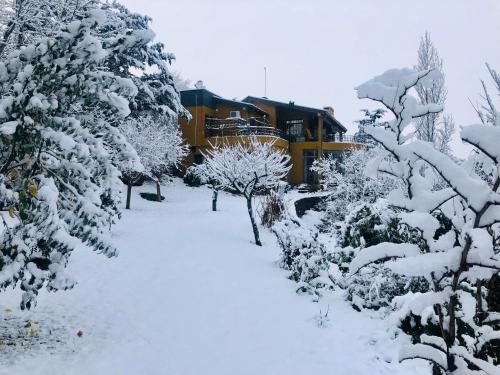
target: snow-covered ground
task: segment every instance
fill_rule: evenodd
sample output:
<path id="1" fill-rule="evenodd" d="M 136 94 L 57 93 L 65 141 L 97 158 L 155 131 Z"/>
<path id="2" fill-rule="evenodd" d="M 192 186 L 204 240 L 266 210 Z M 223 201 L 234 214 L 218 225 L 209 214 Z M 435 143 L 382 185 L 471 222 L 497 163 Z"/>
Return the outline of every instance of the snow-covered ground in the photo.
<path id="1" fill-rule="evenodd" d="M 308 297 L 295 294 L 295 285 L 276 264 L 280 252 L 270 231 L 262 230 L 263 247 L 255 247 L 244 199 L 220 193 L 219 212 L 211 212 L 211 193 L 205 188 L 190 188 L 177 181 L 162 190 L 167 199 L 161 203 L 145 201 L 138 196 L 139 191 L 155 191 L 150 185 L 135 189 L 131 210 L 124 213 L 123 219 L 112 232 L 120 253 L 119 258 L 107 259 L 84 249 L 77 251 L 72 258 L 70 269 L 80 283 L 73 290 L 54 294 L 43 292 L 34 311 L 25 313 L 18 310 L 19 291 L 2 293 L 1 308 L 0 374 L 91 375 L 199 375 L 203 374 L 252 375 L 334 374 L 338 375 L 373 374 L 429 374 L 428 367 L 422 362 L 397 363 L 397 343 L 388 338 L 384 321 L 370 317 L 368 313 L 358 313 L 345 303 L 340 294 L 334 294 L 315 303 Z M 326 324 L 318 326 L 320 311 L 329 311 Z M 27 319 L 33 328 L 30 338 Z"/>

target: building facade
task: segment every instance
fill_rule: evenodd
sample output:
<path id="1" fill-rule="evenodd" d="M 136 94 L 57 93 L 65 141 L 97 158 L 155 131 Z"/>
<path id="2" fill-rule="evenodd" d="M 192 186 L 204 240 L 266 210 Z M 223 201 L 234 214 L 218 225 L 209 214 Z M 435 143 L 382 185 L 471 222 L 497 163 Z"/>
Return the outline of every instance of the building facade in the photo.
<path id="1" fill-rule="evenodd" d="M 288 153 L 291 157 L 292 167 L 289 174 L 289 183 L 294 184 L 317 184 L 317 175 L 309 169 L 313 162 L 326 155 L 331 154 L 337 156 L 349 149 L 363 147 L 351 136 L 346 135 L 347 129 L 335 119 L 333 110 L 329 107 L 320 109 L 297 105 L 293 102 L 285 103 L 257 97 L 248 96 L 241 101 L 225 99 L 205 89 L 181 90 L 181 103 L 192 114 L 192 119 L 188 121 L 184 119 L 180 119 L 180 127 L 183 137 L 190 148 L 190 152 L 183 164 L 185 168 L 195 163 L 202 163 L 203 153 L 209 148 L 222 143 L 230 144 L 238 142 L 244 142 L 252 135 L 263 141 L 274 140 L 276 148 Z"/>

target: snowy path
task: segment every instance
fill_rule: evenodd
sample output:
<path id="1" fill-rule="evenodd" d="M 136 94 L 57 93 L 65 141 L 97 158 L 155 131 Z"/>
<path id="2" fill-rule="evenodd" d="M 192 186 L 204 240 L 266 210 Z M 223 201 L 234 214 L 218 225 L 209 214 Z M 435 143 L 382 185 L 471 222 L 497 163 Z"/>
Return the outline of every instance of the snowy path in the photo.
<path id="1" fill-rule="evenodd" d="M 277 266 L 278 252 L 272 234 L 263 232 L 264 245 L 261 249 L 250 242 L 252 235 L 243 200 L 223 194 L 219 203 L 221 212 L 210 213 L 210 194 L 205 188 L 191 189 L 177 182 L 165 190 L 167 201 L 161 204 L 145 201 L 137 196 L 133 197 L 132 208 L 114 230 L 114 236 L 121 255 L 111 261 L 86 251 L 76 253 L 71 267 L 79 283 L 75 290 L 54 294 L 42 293 L 37 310 L 29 316 L 49 316 L 77 331 L 82 329 L 84 337 L 71 340 L 75 352 L 50 355 L 28 355 L 0 368 L 0 374 L 87 375 L 197 375 L 206 374 L 223 375 L 364 374 L 425 374 L 415 363 L 397 364 L 394 344 L 386 339 L 373 343 L 374 337 L 384 337 L 382 322 L 354 311 L 337 296 L 317 304 L 294 292 L 294 286 Z M 330 321 L 327 328 L 317 327 L 313 318 L 330 303 Z M 1 309 L 18 304 L 14 294 L 7 293 L 2 301 Z M 149 190 L 145 187 L 136 190 Z"/>

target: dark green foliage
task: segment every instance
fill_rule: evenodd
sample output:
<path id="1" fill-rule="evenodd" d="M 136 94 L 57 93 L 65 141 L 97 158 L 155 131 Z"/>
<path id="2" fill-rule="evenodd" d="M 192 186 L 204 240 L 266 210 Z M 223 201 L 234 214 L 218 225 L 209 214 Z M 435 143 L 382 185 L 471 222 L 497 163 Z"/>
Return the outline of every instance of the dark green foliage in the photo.
<path id="1" fill-rule="evenodd" d="M 368 204 L 362 204 L 353 210 L 353 211 L 346 219 L 345 226 L 339 230 L 341 247 L 370 247 L 384 242 L 401 243 L 411 243 L 420 244 L 421 240 L 418 231 L 401 224 L 395 212 L 388 209 L 380 209 Z"/>
<path id="2" fill-rule="evenodd" d="M 282 251 L 280 266 L 289 272 L 289 278 L 299 284 L 297 291 L 299 293 L 313 294 L 320 296 L 320 290 L 333 288 L 333 283 L 328 274 L 328 270 L 330 265 L 330 261 L 324 245 L 318 241 L 318 234 L 303 228 L 288 219 L 275 224 L 272 229 L 277 238 Z"/>
<path id="3" fill-rule="evenodd" d="M 194 171 L 191 167 L 186 172 L 183 178 L 184 183 L 189 186 L 194 187 L 198 187 L 204 184 L 201 177 L 196 173 Z"/>

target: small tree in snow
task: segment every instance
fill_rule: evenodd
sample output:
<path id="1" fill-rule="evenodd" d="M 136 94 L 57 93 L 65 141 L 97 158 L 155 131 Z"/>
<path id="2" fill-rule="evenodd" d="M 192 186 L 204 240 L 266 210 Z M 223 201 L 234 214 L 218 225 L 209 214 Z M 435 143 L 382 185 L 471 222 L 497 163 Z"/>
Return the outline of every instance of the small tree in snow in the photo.
<path id="1" fill-rule="evenodd" d="M 221 188 L 221 183 L 217 180 L 218 176 L 218 171 L 209 167 L 209 163 L 204 163 L 193 166 L 188 169 L 187 174 L 190 174 L 192 178 L 196 179 L 199 183 L 203 184 L 207 184 L 211 187 L 212 191 L 212 211 L 217 211 L 217 204 L 219 191 Z"/>
<path id="2" fill-rule="evenodd" d="M 257 193 L 274 188 L 286 177 L 290 168 L 290 157 L 274 149 L 274 142 L 260 142 L 257 137 L 251 137 L 248 142 L 226 145 L 215 147 L 204 154 L 207 173 L 216 183 L 219 189 L 232 190 L 240 194 L 245 198 L 256 245 L 261 246 L 258 229 L 254 215 L 252 204 L 252 200 Z"/>
<path id="3" fill-rule="evenodd" d="M 436 150 L 433 144 L 420 141 L 409 142 L 411 135 L 408 128 L 417 118 L 441 111 L 441 106 L 432 103 L 423 105 L 410 93 L 415 86 L 429 87 L 439 75 L 433 70 L 417 71 L 409 69 L 394 69 L 376 77 L 357 88 L 359 98 L 369 98 L 385 105 L 394 116 L 388 128 L 368 128 L 367 132 L 384 147 L 386 158 L 379 163 L 378 170 L 399 178 L 404 188 L 398 188 L 389 193 L 389 203 L 400 210 L 400 220 L 407 225 L 420 231 L 424 245 L 384 243 L 362 249 L 350 264 L 350 270 L 353 274 L 366 265 L 375 262 L 382 262 L 394 272 L 411 277 L 425 276 L 432 287 L 430 292 L 399 298 L 402 321 L 411 321 L 407 327 L 424 326 L 421 330 L 412 331 L 413 345 L 402 349 L 399 359 L 423 358 L 432 362 L 435 368 L 447 373 L 469 373 L 478 369 L 490 374 L 499 372 L 487 356 L 482 356 L 481 349 L 488 342 L 500 337 L 494 327 L 481 324 L 477 312 L 485 309 L 480 289 L 475 287 L 477 282 L 489 278 L 500 269 L 500 260 L 498 244 L 498 224 L 500 220 L 500 155 L 498 145 L 500 141 L 500 128 L 487 125 L 474 125 L 464 128 L 461 133 L 463 141 L 473 146 L 488 162 L 494 177 L 488 182 L 480 178 L 465 165 L 461 166 L 444 154 Z M 433 170 L 441 176 L 447 187 L 435 191 L 432 179 L 428 179 L 428 170 Z"/>
<path id="4" fill-rule="evenodd" d="M 150 116 L 137 119 L 135 118 L 127 120 L 122 127 L 124 133 L 131 144 L 136 150 L 145 169 L 144 174 L 156 182 L 157 200 L 161 203 L 161 194 L 160 185 L 162 177 L 178 164 L 185 155 L 187 151 L 182 139 L 177 123 L 172 121 L 168 116 L 163 116 L 157 117 Z M 127 202 L 130 202 L 130 184 L 128 184 Z M 126 173 L 133 175 L 135 171 L 126 171 Z M 134 181 L 131 178 L 126 181 Z"/>

